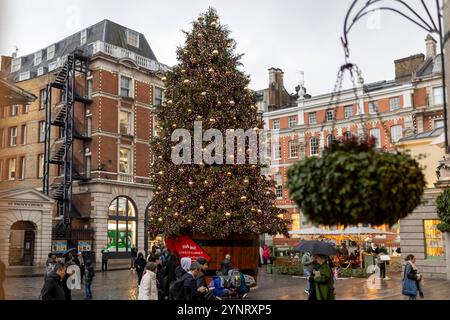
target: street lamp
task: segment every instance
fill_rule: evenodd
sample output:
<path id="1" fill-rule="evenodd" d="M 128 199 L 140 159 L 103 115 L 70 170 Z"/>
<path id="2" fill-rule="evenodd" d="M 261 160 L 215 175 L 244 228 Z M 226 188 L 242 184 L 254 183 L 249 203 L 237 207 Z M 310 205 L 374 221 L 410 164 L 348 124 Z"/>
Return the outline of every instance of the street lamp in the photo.
<path id="1" fill-rule="evenodd" d="M 441 55 L 441 65 L 442 79 L 443 95 L 444 117 L 445 143 L 445 153 L 450 153 L 448 142 L 447 108 L 446 93 L 445 67 L 444 62 L 444 34 L 442 26 L 442 20 L 443 16 L 441 12 L 439 0 L 435 0 L 436 10 L 437 17 L 433 17 L 424 0 L 420 0 L 421 3 L 426 13 L 426 17 L 423 17 L 419 14 L 409 5 L 404 0 L 366 0 L 362 1 L 358 0 L 354 0 L 346 14 L 343 29 L 343 35 L 341 38 L 342 44 L 344 48 L 346 63 L 349 56 L 348 39 L 348 34 L 357 21 L 358 21 L 363 17 L 375 11 L 382 10 L 395 12 L 428 32 L 437 35 L 439 39 Z M 358 10 L 356 8 L 356 4 L 359 3 L 364 2 L 363 7 Z M 399 8 L 394 7 L 393 4 L 398 4 Z M 351 17 L 355 11 L 357 11 L 355 15 Z"/>

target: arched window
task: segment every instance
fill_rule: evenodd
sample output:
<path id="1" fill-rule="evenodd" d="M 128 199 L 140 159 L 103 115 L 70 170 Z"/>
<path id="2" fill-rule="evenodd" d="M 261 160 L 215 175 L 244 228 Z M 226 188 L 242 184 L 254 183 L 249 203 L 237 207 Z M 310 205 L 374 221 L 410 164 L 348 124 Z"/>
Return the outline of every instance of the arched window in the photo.
<path id="1" fill-rule="evenodd" d="M 108 245 L 107 247 L 110 252 L 125 253 L 131 251 L 132 246 L 137 246 L 137 216 L 135 207 L 132 201 L 128 198 L 123 196 L 119 196 L 112 201 L 108 209 L 108 219 L 107 228 Z"/>
<path id="2" fill-rule="evenodd" d="M 333 142 L 334 140 L 335 142 L 335 137 L 331 134 L 330 133 L 327 137 L 327 146 L 330 147 Z"/>
<path id="3" fill-rule="evenodd" d="M 311 137 L 310 142 L 310 155 L 318 155 L 319 153 L 319 142 L 317 138 L 315 137 Z"/>

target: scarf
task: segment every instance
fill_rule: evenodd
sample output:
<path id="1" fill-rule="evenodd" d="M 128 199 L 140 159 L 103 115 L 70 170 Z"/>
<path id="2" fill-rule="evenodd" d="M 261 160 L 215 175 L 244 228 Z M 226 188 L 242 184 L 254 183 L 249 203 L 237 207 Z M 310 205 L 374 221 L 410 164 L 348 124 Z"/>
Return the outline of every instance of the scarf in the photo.
<path id="1" fill-rule="evenodd" d="M 412 269 L 416 271 L 417 273 L 418 270 L 414 263 L 412 261 L 408 260 L 408 263 L 411 265 Z"/>

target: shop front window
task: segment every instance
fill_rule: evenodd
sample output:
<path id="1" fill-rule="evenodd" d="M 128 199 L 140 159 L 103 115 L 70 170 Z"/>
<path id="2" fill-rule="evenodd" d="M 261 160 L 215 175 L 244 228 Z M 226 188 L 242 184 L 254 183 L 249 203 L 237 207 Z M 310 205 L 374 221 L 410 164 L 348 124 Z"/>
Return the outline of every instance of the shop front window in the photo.
<path id="1" fill-rule="evenodd" d="M 437 229 L 437 226 L 440 222 L 440 220 L 424 220 L 424 230 L 425 242 L 426 258 L 440 258 L 444 257 L 444 246 L 442 232 Z"/>
<path id="2" fill-rule="evenodd" d="M 108 228 L 107 232 L 108 240 L 108 250 L 113 253 L 124 253 L 131 251 L 132 246 L 136 246 L 137 219 L 134 205 L 127 197 L 116 197 L 111 203 L 108 210 Z"/>

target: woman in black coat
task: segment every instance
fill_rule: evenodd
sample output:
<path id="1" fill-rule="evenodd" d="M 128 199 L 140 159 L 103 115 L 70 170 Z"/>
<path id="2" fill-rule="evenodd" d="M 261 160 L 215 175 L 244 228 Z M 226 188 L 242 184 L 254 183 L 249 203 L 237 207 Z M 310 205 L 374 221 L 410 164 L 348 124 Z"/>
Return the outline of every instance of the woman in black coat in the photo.
<path id="1" fill-rule="evenodd" d="M 142 253 L 139 253 L 137 258 L 134 264 L 138 279 L 138 284 L 139 286 L 143 275 L 144 270 L 147 263 Z"/>

